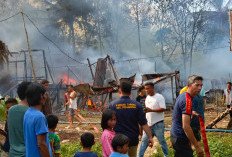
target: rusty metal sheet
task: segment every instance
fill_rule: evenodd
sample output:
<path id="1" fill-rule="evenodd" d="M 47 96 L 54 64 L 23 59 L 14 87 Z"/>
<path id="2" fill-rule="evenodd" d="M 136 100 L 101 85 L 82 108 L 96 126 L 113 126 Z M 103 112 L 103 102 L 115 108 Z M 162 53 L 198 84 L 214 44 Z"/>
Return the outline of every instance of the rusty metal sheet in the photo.
<path id="1" fill-rule="evenodd" d="M 94 93 L 90 87 L 90 85 L 88 84 L 80 84 L 76 86 L 75 85 L 74 89 L 76 92 L 83 93 L 85 95 L 94 94 Z"/>
<path id="2" fill-rule="evenodd" d="M 136 74 L 134 74 L 134 75 L 128 78 L 122 78 L 120 79 L 120 83 L 125 82 L 131 82 L 132 85 L 134 83 Z"/>

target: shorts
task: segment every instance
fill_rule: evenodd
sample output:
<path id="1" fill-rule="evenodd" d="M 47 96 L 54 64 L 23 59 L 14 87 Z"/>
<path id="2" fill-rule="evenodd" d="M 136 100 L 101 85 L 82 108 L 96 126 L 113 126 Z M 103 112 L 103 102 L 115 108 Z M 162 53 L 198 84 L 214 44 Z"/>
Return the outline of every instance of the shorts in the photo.
<path id="1" fill-rule="evenodd" d="M 200 127 L 191 127 L 193 131 L 195 137 L 197 141 L 201 141 L 201 131 Z"/>
<path id="2" fill-rule="evenodd" d="M 75 114 L 75 110 L 71 108 L 68 109 L 68 110 L 72 118 L 73 117 L 77 114 Z"/>

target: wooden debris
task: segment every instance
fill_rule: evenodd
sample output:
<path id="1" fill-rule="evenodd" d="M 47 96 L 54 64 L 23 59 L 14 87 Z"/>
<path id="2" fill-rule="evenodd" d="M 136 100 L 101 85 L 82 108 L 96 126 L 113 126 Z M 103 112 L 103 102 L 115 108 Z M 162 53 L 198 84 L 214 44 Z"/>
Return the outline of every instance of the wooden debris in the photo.
<path id="1" fill-rule="evenodd" d="M 230 108 L 226 110 L 221 114 L 217 117 L 205 127 L 208 129 L 210 129 L 225 117 L 230 113 L 228 112 L 232 112 L 232 108 Z"/>

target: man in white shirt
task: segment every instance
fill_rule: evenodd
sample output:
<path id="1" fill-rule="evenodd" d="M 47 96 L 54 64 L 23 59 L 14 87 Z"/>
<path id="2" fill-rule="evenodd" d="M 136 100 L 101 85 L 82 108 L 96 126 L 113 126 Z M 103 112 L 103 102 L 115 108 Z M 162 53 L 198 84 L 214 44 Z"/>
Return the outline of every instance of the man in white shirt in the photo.
<path id="1" fill-rule="evenodd" d="M 145 88 L 147 95 L 145 102 L 145 105 L 146 107 L 144 111 L 145 111 L 147 120 L 152 134 L 152 137 L 156 136 L 162 148 L 163 153 L 165 157 L 168 156 L 168 149 L 167 144 L 164 137 L 164 127 L 165 129 L 164 120 L 164 112 L 166 109 L 165 101 L 164 97 L 160 94 L 159 93 L 155 93 L 154 88 L 154 84 L 151 82 L 149 82 L 145 84 Z M 140 148 L 139 150 L 138 157 L 143 157 L 144 154 L 148 145 L 147 143 L 148 139 L 147 135 L 144 133 L 142 137 Z"/>
<path id="2" fill-rule="evenodd" d="M 226 104 L 228 109 L 229 108 L 232 106 L 232 95 L 231 86 L 231 82 L 227 82 L 227 89 L 224 90 L 224 95 L 223 104 Z M 230 112 L 230 117 L 232 117 L 232 112 Z"/>

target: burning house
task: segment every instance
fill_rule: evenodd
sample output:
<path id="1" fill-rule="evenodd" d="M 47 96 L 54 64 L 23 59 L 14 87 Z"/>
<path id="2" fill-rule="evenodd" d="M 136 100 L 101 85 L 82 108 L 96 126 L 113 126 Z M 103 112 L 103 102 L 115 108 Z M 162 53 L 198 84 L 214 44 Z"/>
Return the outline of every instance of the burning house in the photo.
<path id="1" fill-rule="evenodd" d="M 79 108 L 85 108 L 85 106 L 88 106 L 88 110 L 89 109 L 99 110 L 107 106 L 108 103 L 113 100 L 117 98 L 118 98 L 118 94 L 114 94 L 114 93 L 118 93 L 118 87 L 120 83 L 121 82 L 128 81 L 126 82 L 131 82 L 131 84 L 134 84 L 136 74 L 128 78 L 123 78 L 119 79 L 116 69 L 115 69 L 111 60 L 110 56 L 105 57 L 107 58 L 101 58 L 95 63 L 90 63 L 89 59 L 87 59 L 89 63 L 90 72 L 91 72 L 93 80 L 93 84 L 88 83 L 82 84 L 80 84 L 74 87 L 75 91 L 80 94 L 78 100 Z M 93 73 L 92 66 L 95 66 L 96 63 L 96 67 L 95 76 Z M 133 85 L 133 90 L 137 90 L 137 86 Z"/>

